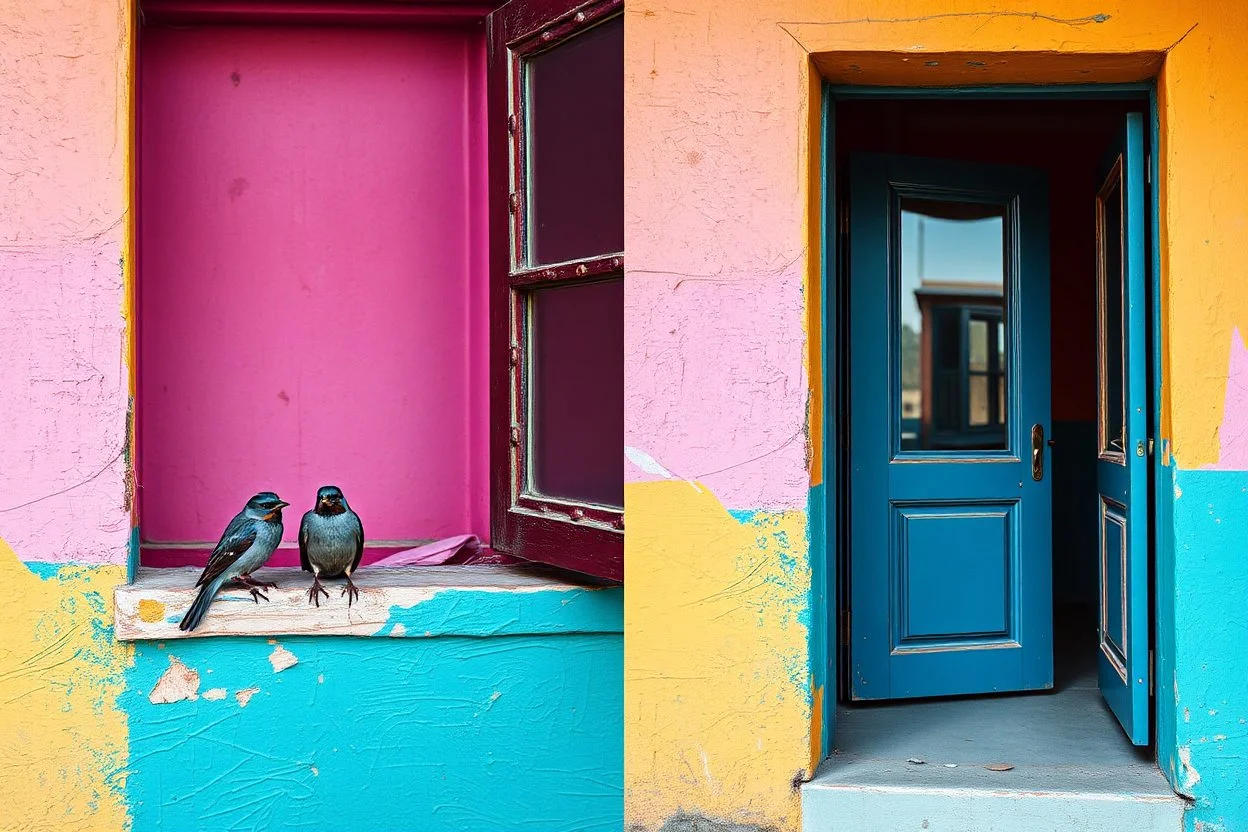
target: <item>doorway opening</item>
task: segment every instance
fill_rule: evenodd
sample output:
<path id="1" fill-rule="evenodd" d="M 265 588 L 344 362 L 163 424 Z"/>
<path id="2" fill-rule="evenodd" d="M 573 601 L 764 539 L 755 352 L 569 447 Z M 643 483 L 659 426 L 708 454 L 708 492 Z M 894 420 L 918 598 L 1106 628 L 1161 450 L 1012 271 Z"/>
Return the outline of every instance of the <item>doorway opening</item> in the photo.
<path id="1" fill-rule="evenodd" d="M 1150 738 L 1151 696 L 1132 722 L 1107 704 L 1098 670 L 1115 646 L 1104 634 L 1122 626 L 1128 603 L 1113 604 L 1115 580 L 1128 584 L 1111 555 L 1128 548 L 1101 470 L 1111 456 L 1129 467 L 1137 437 L 1111 418 L 1116 402 L 1100 379 L 1125 372 L 1105 343 L 1126 338 L 1111 325 L 1124 315 L 1100 277 L 1129 246 L 1106 238 L 1127 221 L 1106 210 L 1107 164 L 1128 120 L 1151 124 L 1148 93 L 1108 98 L 848 97 L 835 101 L 833 144 L 828 145 L 837 216 L 834 340 L 838 362 L 833 400 L 840 403 L 837 524 L 838 694 L 832 759 L 812 785 L 842 788 L 912 785 L 1114 792 L 1167 802 L 1175 797 L 1155 764 Z M 1047 479 L 1042 513 L 1015 493 L 975 494 L 964 465 L 925 466 L 925 452 L 949 462 L 1014 462 L 1025 475 L 997 477 L 1010 490 Z M 1028 207 L 1025 196 L 997 205 L 970 192 L 1007 186 L 994 178 L 1025 169 L 1044 195 Z M 1152 552 L 1148 483 L 1127 499 L 1139 552 Z M 861 270 L 874 266 L 862 249 L 874 246 L 879 237 L 879 271 L 896 287 L 863 302 Z M 876 440 L 887 447 L 877 475 L 865 474 L 856 444 Z M 890 207 L 884 207 L 860 182 L 887 168 Z M 1135 361 L 1150 369 L 1151 314 L 1135 338 Z M 1149 612 L 1142 637 L 1152 644 L 1151 576 L 1130 589 Z M 889 346 L 871 346 L 865 314 L 897 334 Z M 1152 413 L 1152 381 L 1147 372 L 1130 405 Z M 866 572 L 890 585 L 865 601 L 862 588 Z M 1043 548 L 1043 571 L 1022 562 L 1027 546 Z M 1018 650 L 1020 671 L 1000 659 L 1025 640 L 1036 650 Z M 885 642 L 874 664 L 860 660 L 872 639 Z M 957 654 L 993 655 L 1004 676 L 979 658 L 958 663 Z M 975 182 L 964 192 L 948 183 L 966 170 Z M 863 396 L 882 397 L 876 419 L 861 405 Z M 1022 607 L 1046 635 L 1025 631 Z M 1013 413 L 1041 401 L 1045 416 Z M 1151 692 L 1152 678 L 1124 679 L 1129 690 L 1134 683 Z M 878 373 L 862 356 L 879 349 Z M 997 592 L 1000 601 L 978 605 L 985 592 Z M 1145 155 L 1153 135 L 1139 130 Z M 1152 198 L 1135 190 L 1149 212 Z M 977 557 L 995 546 L 1002 556 Z M 871 614 L 882 623 L 869 633 Z M 1147 306 L 1143 292 L 1130 303 Z"/>

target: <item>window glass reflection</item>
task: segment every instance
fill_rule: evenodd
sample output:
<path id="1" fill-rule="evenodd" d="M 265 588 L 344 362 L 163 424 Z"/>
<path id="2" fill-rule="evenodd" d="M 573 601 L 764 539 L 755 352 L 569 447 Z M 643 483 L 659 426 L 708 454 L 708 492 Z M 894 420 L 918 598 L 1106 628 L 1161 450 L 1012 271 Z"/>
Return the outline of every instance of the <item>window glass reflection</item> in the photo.
<path id="1" fill-rule="evenodd" d="M 1122 196 L 1120 168 L 1116 165 L 1097 199 L 1099 263 L 1098 267 L 1100 372 L 1099 421 L 1100 450 L 1102 454 L 1118 455 L 1124 453 L 1124 410 L 1122 260 Z"/>
<path id="2" fill-rule="evenodd" d="M 1004 206 L 982 203 L 902 198 L 900 216 L 899 331 L 894 354 L 899 357 L 901 450 L 1001 450 L 1007 447 L 1006 412 L 1008 370 L 1004 286 Z"/>

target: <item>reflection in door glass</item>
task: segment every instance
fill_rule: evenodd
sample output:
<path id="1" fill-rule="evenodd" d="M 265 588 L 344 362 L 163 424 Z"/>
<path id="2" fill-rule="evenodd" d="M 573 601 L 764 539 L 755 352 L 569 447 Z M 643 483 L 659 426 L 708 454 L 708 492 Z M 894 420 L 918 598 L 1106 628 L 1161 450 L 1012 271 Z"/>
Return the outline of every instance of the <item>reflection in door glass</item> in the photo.
<path id="1" fill-rule="evenodd" d="M 1099 440 L 1101 454 L 1121 454 L 1124 449 L 1122 257 L 1122 210 L 1121 163 L 1115 165 L 1097 197 L 1097 211 L 1099 343 Z"/>
<path id="2" fill-rule="evenodd" d="M 1006 343 L 1004 205 L 905 198 L 900 202 L 900 295 L 896 300 L 900 326 L 894 354 L 899 356 L 901 450 L 1001 450 L 1007 447 L 1006 413 L 1008 367 Z"/>

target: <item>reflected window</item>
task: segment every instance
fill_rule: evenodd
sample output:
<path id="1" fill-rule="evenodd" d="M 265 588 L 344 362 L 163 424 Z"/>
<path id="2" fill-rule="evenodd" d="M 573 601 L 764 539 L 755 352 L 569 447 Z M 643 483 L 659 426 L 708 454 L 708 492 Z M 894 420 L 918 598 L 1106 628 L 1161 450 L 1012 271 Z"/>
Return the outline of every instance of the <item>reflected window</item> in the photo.
<path id="1" fill-rule="evenodd" d="M 1097 196 L 1098 296 L 1098 335 L 1099 347 L 1098 374 L 1099 384 L 1098 427 L 1100 454 L 1122 461 L 1125 446 L 1124 431 L 1123 317 L 1122 198 L 1121 165 L 1120 159 L 1114 166 Z"/>
<path id="2" fill-rule="evenodd" d="M 902 451 L 929 450 L 1004 450 L 1007 446 L 1008 353 L 1006 338 L 1004 205 L 904 197 L 900 202 L 900 277 L 898 285 L 899 332 L 894 353 L 899 359 L 900 447 Z"/>

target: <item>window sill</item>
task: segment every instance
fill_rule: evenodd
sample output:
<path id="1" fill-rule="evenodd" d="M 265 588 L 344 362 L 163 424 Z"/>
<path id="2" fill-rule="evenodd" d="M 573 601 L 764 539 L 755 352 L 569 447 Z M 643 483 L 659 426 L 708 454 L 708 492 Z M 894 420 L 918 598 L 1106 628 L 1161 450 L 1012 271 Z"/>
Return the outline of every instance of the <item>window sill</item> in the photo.
<path id="1" fill-rule="evenodd" d="M 180 631 L 177 624 L 194 599 L 199 568 L 139 568 L 136 580 L 115 590 L 115 631 L 118 641 L 164 640 L 218 636 L 360 636 L 423 638 L 453 636 L 477 637 L 585 633 L 622 633 L 621 587 L 594 588 L 566 582 L 544 567 L 527 565 L 422 566 L 363 569 L 354 578 L 360 595 L 351 607 L 339 594 L 342 581 L 323 582 L 330 595 L 318 608 L 307 601 L 311 575 L 293 567 L 257 571 L 256 579 L 276 582 L 279 588 L 265 591 L 270 601 L 256 603 L 242 590 L 221 591 L 198 629 L 191 634 Z"/>

